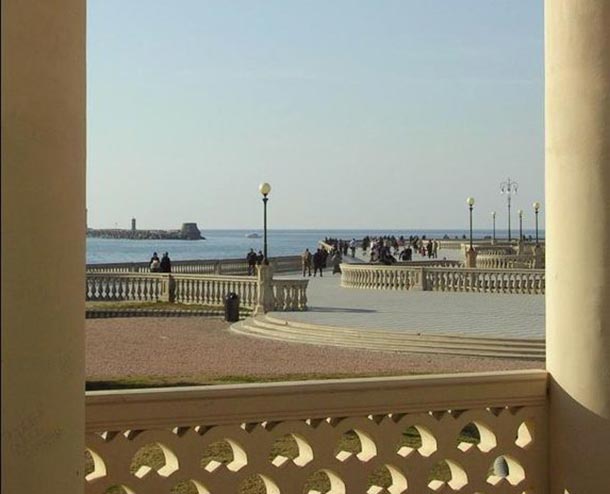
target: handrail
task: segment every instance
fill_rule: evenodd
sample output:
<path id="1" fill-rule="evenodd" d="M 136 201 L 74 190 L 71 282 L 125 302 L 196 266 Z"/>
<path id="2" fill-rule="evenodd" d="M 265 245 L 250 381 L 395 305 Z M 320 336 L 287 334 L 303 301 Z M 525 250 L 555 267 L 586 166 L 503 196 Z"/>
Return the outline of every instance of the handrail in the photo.
<path id="1" fill-rule="evenodd" d="M 461 409 L 506 406 L 533 406 L 546 404 L 547 374 L 544 370 L 501 371 L 502 372 L 326 380 L 314 380 L 290 382 L 223 385 L 151 389 L 86 391 L 86 428 L 88 432 L 210 424 L 216 425 L 254 421 L 288 420 L 385 413 L 411 413 L 444 409 Z"/>

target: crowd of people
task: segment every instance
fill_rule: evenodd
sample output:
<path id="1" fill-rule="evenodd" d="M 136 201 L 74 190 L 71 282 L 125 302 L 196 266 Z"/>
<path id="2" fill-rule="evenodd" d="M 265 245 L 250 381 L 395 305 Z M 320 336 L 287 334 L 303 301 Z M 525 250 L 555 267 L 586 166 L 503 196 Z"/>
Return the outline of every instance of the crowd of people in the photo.
<path id="1" fill-rule="evenodd" d="M 383 264 L 392 264 L 399 261 L 411 261 L 416 253 L 421 256 L 433 259 L 438 258 L 438 252 L 440 248 L 440 243 L 438 240 L 428 239 L 424 236 L 410 236 L 407 238 L 403 236 L 398 237 L 392 236 L 371 237 L 367 236 L 362 240 L 362 248 L 365 255 L 370 251 L 370 262 L 377 262 Z"/>
<path id="2" fill-rule="evenodd" d="M 157 253 L 158 252 L 154 252 L 149 262 L 149 267 L 151 272 L 171 273 L 171 261 L 169 257 L 168 252 L 165 252 L 160 260 Z"/>
<path id="3" fill-rule="evenodd" d="M 312 267 L 314 277 L 323 275 L 323 271 L 330 266 L 333 274 L 340 273 L 340 265 L 344 256 L 350 255 L 355 257 L 357 247 L 361 246 L 364 256 L 370 251 L 369 258 L 372 263 L 391 264 L 401 261 L 411 261 L 415 253 L 423 257 L 437 258 L 440 245 L 439 241 L 416 236 L 403 237 L 385 236 L 365 236 L 360 242 L 355 239 L 348 240 L 333 238 L 325 238 L 324 243 L 332 248 L 328 249 L 319 247 L 313 254 L 308 248 L 301 254 L 303 277 L 312 275 Z M 171 272 L 171 261 L 166 251 L 160 259 L 155 251 L 149 262 L 150 272 L 156 272 L 167 273 Z M 264 255 L 260 249 L 257 253 L 251 248 L 246 257 L 248 268 L 248 275 L 255 275 L 256 267 L 264 262 Z"/>
<path id="4" fill-rule="evenodd" d="M 330 252 L 323 248 L 319 248 L 312 254 L 307 247 L 301 256 L 303 277 L 308 276 L 312 276 L 312 266 L 313 268 L 313 275 L 315 278 L 318 273 L 320 277 L 323 277 L 323 270 L 327 268 L 330 265 L 333 274 L 340 273 L 340 265 L 342 261 L 342 255 L 341 251 L 333 247 Z"/>
<path id="5" fill-rule="evenodd" d="M 346 240 L 326 237 L 324 240 L 324 243 L 331 246 L 336 251 L 343 255 L 348 255 L 348 251 L 352 257 L 355 257 L 355 253 L 358 243 L 353 237 L 350 241 Z"/>

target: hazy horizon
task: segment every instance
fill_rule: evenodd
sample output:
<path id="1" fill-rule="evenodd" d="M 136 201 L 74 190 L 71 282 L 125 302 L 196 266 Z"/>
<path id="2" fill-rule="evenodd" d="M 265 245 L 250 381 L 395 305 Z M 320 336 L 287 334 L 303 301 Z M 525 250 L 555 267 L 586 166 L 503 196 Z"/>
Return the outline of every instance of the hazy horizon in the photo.
<path id="1" fill-rule="evenodd" d="M 544 203 L 543 68 L 543 2 L 465 0 L 449 4 L 442 0 L 381 0 L 377 2 L 301 2 L 237 0 L 233 2 L 89 0 L 88 9 L 87 85 L 88 125 L 87 193 L 88 223 L 91 228 L 129 228 L 131 218 L 136 216 L 139 228 L 176 229 L 184 222 L 197 222 L 201 229 L 260 229 L 263 211 L 257 185 L 264 180 L 270 182 L 269 225 L 276 229 L 397 229 L 462 229 L 468 225 L 467 196 L 475 196 L 474 228 L 491 229 L 491 211 L 496 210 L 498 231 L 506 225 L 506 198 L 499 193 L 499 184 L 509 176 L 521 185 L 513 201 L 512 227 L 518 227 L 517 209 L 524 209 L 524 229 L 534 228 L 533 201 Z M 544 206 L 539 223 L 544 229 Z"/>

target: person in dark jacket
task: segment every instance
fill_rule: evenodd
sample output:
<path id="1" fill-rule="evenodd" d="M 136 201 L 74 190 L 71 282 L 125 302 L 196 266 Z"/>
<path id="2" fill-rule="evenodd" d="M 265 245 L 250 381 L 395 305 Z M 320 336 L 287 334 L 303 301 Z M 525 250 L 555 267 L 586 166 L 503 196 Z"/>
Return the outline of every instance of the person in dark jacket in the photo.
<path id="1" fill-rule="evenodd" d="M 248 266 L 248 275 L 254 275 L 256 270 L 255 267 L 257 263 L 257 256 L 253 249 L 252 250 L 251 248 L 246 257 L 247 262 Z"/>
<path id="2" fill-rule="evenodd" d="M 256 257 L 256 264 L 258 265 L 262 265 L 264 260 L 264 256 L 261 250 L 260 252 L 260 249 Z"/>
<path id="3" fill-rule="evenodd" d="M 317 249 L 313 256 L 314 278 L 319 270 L 320 277 L 324 276 L 323 275 L 323 253 L 321 249 Z"/>
<path id="4" fill-rule="evenodd" d="M 160 272 L 166 273 L 170 273 L 171 271 L 171 261 L 169 257 L 168 252 L 165 252 L 162 257 L 160 263 Z"/>

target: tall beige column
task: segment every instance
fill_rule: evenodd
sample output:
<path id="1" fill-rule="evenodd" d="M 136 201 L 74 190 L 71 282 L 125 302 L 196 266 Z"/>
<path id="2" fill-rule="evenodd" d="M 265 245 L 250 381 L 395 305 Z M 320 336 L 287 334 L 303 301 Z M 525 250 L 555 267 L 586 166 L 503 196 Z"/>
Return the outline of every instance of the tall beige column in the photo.
<path id="1" fill-rule="evenodd" d="M 85 211 L 85 0 L 1 0 L 2 62 L 1 126 L 2 154 L 1 190 L 2 198 L 2 488 L 3 494 L 49 493 L 75 494 L 83 491 L 84 411 L 84 295 Z"/>
<path id="2" fill-rule="evenodd" d="M 551 376 L 550 403 L 550 493 L 555 494 L 586 494 L 610 492 L 610 0 L 545 0 L 546 74 L 546 192 L 547 366 Z"/>

